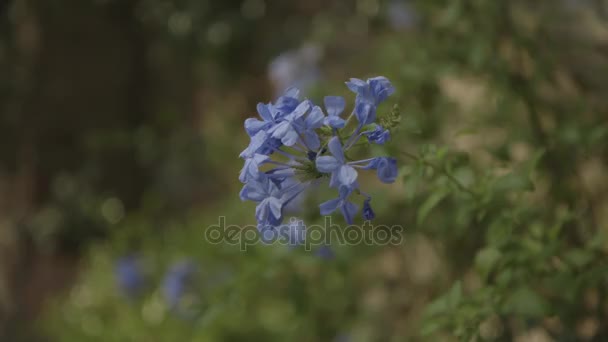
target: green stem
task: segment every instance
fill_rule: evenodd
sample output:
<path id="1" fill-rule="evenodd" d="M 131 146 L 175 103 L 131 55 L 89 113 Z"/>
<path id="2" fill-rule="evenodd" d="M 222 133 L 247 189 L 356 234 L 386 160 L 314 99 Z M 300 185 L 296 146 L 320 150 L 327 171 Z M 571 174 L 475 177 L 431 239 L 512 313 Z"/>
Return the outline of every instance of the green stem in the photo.
<path id="1" fill-rule="evenodd" d="M 463 184 L 455 177 L 444 168 L 437 165 L 423 158 L 418 156 L 411 153 L 402 151 L 401 153 L 405 156 L 411 159 L 430 167 L 436 171 L 444 175 L 461 190 L 467 193 L 476 198 L 478 194 Z"/>

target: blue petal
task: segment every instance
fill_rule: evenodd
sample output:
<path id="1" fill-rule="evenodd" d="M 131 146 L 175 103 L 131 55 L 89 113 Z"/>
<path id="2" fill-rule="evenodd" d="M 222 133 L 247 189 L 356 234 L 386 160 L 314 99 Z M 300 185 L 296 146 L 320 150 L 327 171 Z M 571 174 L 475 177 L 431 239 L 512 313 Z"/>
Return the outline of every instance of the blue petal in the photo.
<path id="1" fill-rule="evenodd" d="M 286 121 L 283 121 L 270 129 L 268 132 L 271 133 L 273 138 L 282 139 L 283 136 L 292 128 L 290 123 Z"/>
<path id="2" fill-rule="evenodd" d="M 365 81 L 355 78 L 351 78 L 349 82 L 346 82 L 347 87 L 352 91 L 358 94 L 361 93 L 365 92 L 368 86 L 368 85 Z"/>
<path id="3" fill-rule="evenodd" d="M 242 158 L 249 158 L 253 156 L 256 152 L 265 142 L 268 136 L 266 132 L 262 131 L 260 131 L 252 137 L 251 138 L 249 146 L 243 151 L 241 153 L 239 156 Z"/>
<path id="4" fill-rule="evenodd" d="M 358 175 L 356 170 L 352 167 L 349 165 L 342 165 L 338 172 L 338 179 L 341 184 L 349 186 L 353 184 L 356 180 Z"/>
<path id="5" fill-rule="evenodd" d="M 370 124 L 374 122 L 376 117 L 376 109 L 374 105 L 366 102 L 358 102 L 355 106 L 355 115 L 360 123 L 360 125 L 365 125 Z"/>
<path id="6" fill-rule="evenodd" d="M 358 208 L 354 203 L 350 202 L 346 201 L 341 208 L 341 210 L 347 224 L 353 224 L 354 220 L 353 219 L 356 214 L 358 210 Z"/>
<path id="7" fill-rule="evenodd" d="M 343 152 L 342 146 L 338 137 L 332 137 L 328 143 L 328 148 L 332 155 L 342 164 L 344 164 L 345 160 Z"/>
<path id="8" fill-rule="evenodd" d="M 270 206 L 268 200 L 268 198 L 266 198 L 256 206 L 255 217 L 256 215 L 257 222 L 261 224 L 266 223 L 269 215 L 270 210 Z"/>
<path id="9" fill-rule="evenodd" d="M 383 157 L 378 164 L 377 173 L 378 178 L 384 183 L 393 183 L 398 175 L 398 171 L 395 158 Z"/>
<path id="10" fill-rule="evenodd" d="M 354 188 L 349 186 L 343 185 L 342 184 L 339 188 L 339 198 L 343 200 L 346 200 L 347 198 L 351 193 L 353 189 Z"/>
<path id="11" fill-rule="evenodd" d="M 332 172 L 336 170 L 342 165 L 335 157 L 329 156 L 321 156 L 316 159 L 316 167 L 318 171 L 324 173 L 328 173 Z"/>
<path id="12" fill-rule="evenodd" d="M 290 97 L 296 99 L 300 98 L 299 97 L 300 91 L 298 88 L 294 87 L 288 87 L 290 88 L 286 89 L 283 95 L 283 96 Z"/>
<path id="13" fill-rule="evenodd" d="M 315 129 L 320 127 L 323 123 L 324 116 L 322 111 L 320 107 L 316 106 L 315 106 L 307 117 L 305 121 L 306 128 L 309 129 Z"/>
<path id="14" fill-rule="evenodd" d="M 369 221 L 374 219 L 375 218 L 375 214 L 373 211 L 370 203 L 371 199 L 365 199 L 363 203 L 363 207 L 362 211 L 363 215 L 363 219 Z"/>
<path id="15" fill-rule="evenodd" d="M 370 142 L 382 145 L 383 144 L 390 139 L 390 134 L 389 130 L 385 129 L 381 126 L 379 125 L 375 125 L 374 129 L 371 131 L 364 132 L 364 133 Z"/>
<path id="16" fill-rule="evenodd" d="M 329 185 L 331 188 L 335 188 L 340 186 L 340 182 L 338 178 L 339 172 L 339 167 L 337 170 L 331 173 Z"/>
<path id="17" fill-rule="evenodd" d="M 320 141 L 318 135 L 313 131 L 305 131 L 304 136 L 304 140 L 307 147 L 311 150 L 318 150 L 320 146 Z"/>
<path id="18" fill-rule="evenodd" d="M 255 134 L 269 126 L 269 123 L 253 118 L 249 118 L 245 120 L 244 125 L 245 129 L 249 136 L 253 137 Z"/>
<path id="19" fill-rule="evenodd" d="M 250 181 L 249 183 L 245 184 L 240 193 L 241 200 L 249 200 L 257 202 L 261 201 L 268 196 L 266 189 L 264 189 L 260 182 L 256 181 Z"/>
<path id="20" fill-rule="evenodd" d="M 294 146 L 297 141 L 299 137 L 298 133 L 295 130 L 290 124 L 289 126 L 290 128 L 281 139 L 281 141 L 284 145 L 289 146 Z"/>
<path id="21" fill-rule="evenodd" d="M 302 116 L 309 110 L 311 106 L 309 101 L 303 101 L 293 110 L 294 111 L 290 114 L 293 115 L 294 119 L 296 119 Z"/>
<path id="22" fill-rule="evenodd" d="M 378 76 L 370 79 L 368 81 L 374 95 L 375 103 L 376 105 L 385 100 L 386 98 L 394 93 L 395 89 L 387 78 L 382 76 Z"/>
<path id="23" fill-rule="evenodd" d="M 252 175 L 250 171 L 251 163 L 252 163 L 251 159 L 247 159 L 245 162 L 243 167 L 240 172 L 239 177 L 239 181 L 241 181 L 243 183 L 247 182 L 250 178 Z"/>
<path id="24" fill-rule="evenodd" d="M 329 116 L 324 118 L 324 124 L 333 128 L 343 128 L 345 125 L 345 120 L 337 116 Z"/>
<path id="25" fill-rule="evenodd" d="M 281 214 L 282 204 L 281 200 L 275 197 L 270 197 L 267 199 L 270 212 L 274 218 L 279 219 L 280 219 L 282 215 Z"/>
<path id="26" fill-rule="evenodd" d="M 273 117 L 270 110 L 269 105 L 261 103 L 258 103 L 257 108 L 257 110 L 260 116 L 264 121 L 268 121 L 269 122 L 273 121 Z"/>
<path id="27" fill-rule="evenodd" d="M 337 96 L 325 96 L 324 101 L 325 107 L 329 116 L 336 116 L 340 115 L 343 111 L 345 107 L 345 101 L 343 97 Z"/>
<path id="28" fill-rule="evenodd" d="M 299 100 L 293 97 L 287 96 L 281 96 L 276 102 L 274 109 L 271 113 L 274 120 L 276 120 L 285 115 L 290 113 L 300 104 Z"/>
<path id="29" fill-rule="evenodd" d="M 319 206 L 321 215 L 329 215 L 337 209 L 341 202 L 341 199 L 337 198 L 338 199 L 333 199 L 325 202 L 323 203 Z"/>

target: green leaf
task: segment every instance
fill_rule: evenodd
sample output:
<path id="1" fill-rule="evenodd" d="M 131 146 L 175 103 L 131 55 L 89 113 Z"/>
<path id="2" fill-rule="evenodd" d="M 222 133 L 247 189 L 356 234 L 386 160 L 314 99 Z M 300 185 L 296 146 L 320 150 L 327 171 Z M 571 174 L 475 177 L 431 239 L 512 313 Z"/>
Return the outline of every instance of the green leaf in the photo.
<path id="1" fill-rule="evenodd" d="M 506 300 L 503 308 L 506 313 L 528 317 L 539 317 L 544 315 L 547 311 L 548 306 L 546 300 L 535 292 L 529 288 L 524 286 L 514 291 Z"/>
<path id="2" fill-rule="evenodd" d="M 438 205 L 449 193 L 449 191 L 445 189 L 436 192 L 429 196 L 426 200 L 421 206 L 418 211 L 417 220 L 417 224 L 419 225 L 424 222 L 425 219 L 434 207 Z"/>
<path id="3" fill-rule="evenodd" d="M 452 287 L 449 292 L 447 296 L 448 301 L 447 304 L 449 308 L 453 309 L 457 307 L 459 305 L 462 298 L 463 291 L 462 290 L 462 285 L 461 281 L 456 281 L 456 282 Z"/>
<path id="4" fill-rule="evenodd" d="M 530 191 L 534 190 L 534 185 L 527 175 L 524 175 L 518 172 L 512 172 L 500 177 L 496 181 L 494 185 L 495 189 L 502 192 L 517 191 Z"/>
<path id="5" fill-rule="evenodd" d="M 483 249 L 478 252 L 475 258 L 475 264 L 477 269 L 483 277 L 487 277 L 487 276 L 494 268 L 502 256 L 502 253 L 497 249 L 493 247 L 488 247 Z"/>
<path id="6" fill-rule="evenodd" d="M 582 249 L 574 249 L 567 252 L 564 257 L 568 262 L 568 263 L 580 268 L 584 266 L 590 262 L 594 259 L 594 252 Z"/>

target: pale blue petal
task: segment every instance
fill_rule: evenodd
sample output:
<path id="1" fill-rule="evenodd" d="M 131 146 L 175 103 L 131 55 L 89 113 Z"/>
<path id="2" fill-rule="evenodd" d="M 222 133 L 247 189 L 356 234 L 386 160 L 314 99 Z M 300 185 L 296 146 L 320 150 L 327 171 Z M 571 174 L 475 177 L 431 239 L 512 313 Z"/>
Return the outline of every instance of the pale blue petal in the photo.
<path id="1" fill-rule="evenodd" d="M 320 141 L 318 135 L 313 131 L 305 131 L 304 136 L 304 140 L 307 147 L 311 150 L 318 150 L 320 146 Z"/>
<path id="2" fill-rule="evenodd" d="M 319 205 L 321 215 L 329 215 L 337 209 L 341 202 L 342 201 L 338 198 L 339 199 L 334 199 L 327 201 Z"/>
<path id="3" fill-rule="evenodd" d="M 329 116 L 324 118 L 324 124 L 333 128 L 343 128 L 345 125 L 345 120 L 337 116 Z"/>
<path id="4" fill-rule="evenodd" d="M 267 199 L 265 199 L 256 206 L 256 211 L 255 213 L 256 219 L 259 223 L 263 223 L 267 222 L 267 220 L 269 212 L 269 204 Z"/>
<path id="5" fill-rule="evenodd" d="M 355 78 L 351 78 L 349 82 L 346 82 L 347 87 L 352 91 L 359 94 L 360 93 L 365 92 L 368 86 L 368 85 L 365 81 Z"/>
<path id="6" fill-rule="evenodd" d="M 270 125 L 267 122 L 261 121 L 257 119 L 253 118 L 249 118 L 245 120 L 244 125 L 245 129 L 249 136 L 253 136 L 261 130 L 264 129 Z"/>
<path id="7" fill-rule="evenodd" d="M 335 157 L 329 156 L 321 156 L 316 159 L 316 166 L 318 171 L 324 173 L 328 173 L 332 172 L 336 170 L 342 165 Z"/>
<path id="8" fill-rule="evenodd" d="M 354 203 L 350 202 L 346 201 L 341 208 L 341 210 L 347 224 L 353 224 L 354 220 L 353 219 L 356 214 L 358 210 L 358 208 Z"/>
<path id="9" fill-rule="evenodd" d="M 275 219 L 279 219 L 281 218 L 281 214 L 282 204 L 281 200 L 275 197 L 269 197 L 268 199 L 268 203 L 270 212 Z"/>
<path id="10" fill-rule="evenodd" d="M 374 122 L 375 118 L 375 108 L 372 104 L 365 102 L 358 102 L 355 107 L 355 115 L 359 121 L 360 125 L 366 125 Z"/>
<path id="11" fill-rule="evenodd" d="M 302 116 L 310 109 L 310 102 L 308 101 L 303 101 L 293 110 L 294 111 L 290 114 L 294 116 L 294 119 L 300 118 Z"/>
<path id="12" fill-rule="evenodd" d="M 272 138 L 282 139 L 287 133 L 291 128 L 291 126 L 289 122 L 284 121 L 275 126 L 271 128 L 268 132 L 272 133 Z"/>
<path id="13" fill-rule="evenodd" d="M 337 168 L 336 171 L 332 172 L 330 178 L 329 186 L 333 188 L 339 187 L 340 185 L 339 178 L 338 180 L 338 175 L 339 173 Z"/>
<path id="14" fill-rule="evenodd" d="M 320 127 L 323 123 L 324 116 L 322 111 L 320 107 L 317 106 L 316 105 L 307 117 L 305 121 L 306 128 L 309 129 L 315 129 Z"/>
<path id="15" fill-rule="evenodd" d="M 298 133 L 293 128 L 290 124 L 289 129 L 284 135 L 281 139 L 281 141 L 284 145 L 289 146 L 293 146 L 297 141 L 299 137 Z"/>
<path id="16" fill-rule="evenodd" d="M 344 164 L 345 160 L 343 152 L 342 146 L 338 137 L 332 137 L 328 143 L 328 148 L 332 155 L 342 164 Z"/>
<path id="17" fill-rule="evenodd" d="M 342 165 L 340 169 L 338 171 L 338 179 L 341 184 L 346 185 L 351 185 L 356 181 L 357 177 L 357 171 L 352 167 L 348 165 Z"/>
<path id="18" fill-rule="evenodd" d="M 339 96 L 327 96 L 324 98 L 324 102 L 326 110 L 329 116 L 336 116 L 340 115 L 343 111 L 345 107 L 345 100 L 343 97 Z"/>
<path id="19" fill-rule="evenodd" d="M 257 110 L 260 116 L 264 121 L 268 121 L 269 122 L 273 120 L 273 117 L 269 108 L 269 105 L 261 103 L 258 103 L 257 108 Z"/>
<path id="20" fill-rule="evenodd" d="M 242 200 L 249 200 L 257 202 L 261 201 L 267 197 L 267 191 L 263 188 L 259 182 L 255 181 L 251 181 L 251 182 L 245 185 L 240 192 L 240 196 Z"/>
<path id="21" fill-rule="evenodd" d="M 343 200 L 346 200 L 347 198 L 351 193 L 353 189 L 354 188 L 346 185 L 341 185 L 339 188 L 339 198 Z"/>
<path id="22" fill-rule="evenodd" d="M 290 88 L 286 89 L 283 95 L 284 96 L 293 98 L 298 99 L 299 97 L 300 91 L 298 88 L 294 87 L 288 87 Z"/>

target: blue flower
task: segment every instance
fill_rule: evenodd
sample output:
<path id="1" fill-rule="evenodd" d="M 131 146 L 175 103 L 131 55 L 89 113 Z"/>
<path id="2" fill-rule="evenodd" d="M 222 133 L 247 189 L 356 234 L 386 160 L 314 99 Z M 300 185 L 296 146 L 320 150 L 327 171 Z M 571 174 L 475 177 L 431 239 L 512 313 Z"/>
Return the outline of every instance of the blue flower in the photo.
<path id="1" fill-rule="evenodd" d="M 299 137 L 298 126 L 299 122 L 298 121 L 301 117 L 307 113 L 310 108 L 310 101 L 303 101 L 289 114 L 285 116 L 284 120 L 269 129 L 267 133 L 271 133 L 273 138 L 280 139 L 283 144 L 287 146 L 293 146 L 297 142 Z"/>
<path id="2" fill-rule="evenodd" d="M 320 107 L 316 106 L 315 105 L 304 121 L 300 124 L 298 132 L 302 134 L 305 146 L 311 151 L 315 151 L 319 149 L 320 145 L 320 141 L 318 136 L 315 130 L 319 128 L 323 125 L 324 117 L 323 113 Z"/>
<path id="3" fill-rule="evenodd" d="M 245 184 L 241 191 L 240 196 L 242 200 L 249 200 L 258 202 L 256 209 L 256 218 L 259 224 L 277 224 L 281 222 L 282 218 L 282 212 L 283 206 L 297 196 L 300 192 L 304 190 L 304 186 L 300 182 L 287 183 L 282 187 L 279 186 L 280 180 L 274 180 L 266 176 L 256 180 L 251 180 Z"/>
<path id="4" fill-rule="evenodd" d="M 303 236 L 302 221 L 294 221 L 282 226 L 287 206 L 293 202 L 310 186 L 329 178 L 329 186 L 338 189 L 338 198 L 324 202 L 319 207 L 322 215 L 327 215 L 339 209 L 348 224 L 352 224 L 358 207 L 348 199 L 353 192 L 364 197 L 362 215 L 365 220 L 372 220 L 375 215 L 371 207 L 371 198 L 359 189 L 357 169 L 376 170 L 379 179 L 386 183 L 394 182 L 397 176 L 396 159 L 388 157 L 373 158 L 351 161 L 345 154 L 364 135 L 370 143 L 383 144 L 390 139 L 390 131 L 374 123 L 377 106 L 395 91 L 386 77 L 377 77 L 366 80 L 352 79 L 346 84 L 356 95 L 355 108 L 349 117 L 356 116 L 360 124 L 346 136 L 344 130 L 349 121 L 340 117 L 346 106 L 344 98 L 337 96 L 324 97 L 325 116 L 323 110 L 308 100 L 299 100 L 299 90 L 290 88 L 272 104 L 258 104 L 258 111 L 261 119 L 246 119 L 245 127 L 251 138 L 249 145 L 239 156 L 245 160 L 238 179 L 245 184 L 240 193 L 240 199 L 257 202 L 255 215 L 263 241 L 269 242 L 282 237 L 292 246 L 302 243 Z M 364 126 L 372 125 L 370 129 L 364 131 Z M 324 124 L 332 130 L 322 129 Z"/>
<path id="5" fill-rule="evenodd" d="M 324 119 L 324 124 L 333 128 L 339 129 L 345 127 L 345 120 L 340 117 L 340 114 L 344 111 L 345 105 L 345 101 L 343 97 L 337 96 L 325 96 L 324 101 L 325 106 L 328 116 Z"/>
<path id="6" fill-rule="evenodd" d="M 317 157 L 315 161 L 317 170 L 322 173 L 331 173 L 329 187 L 337 187 L 341 185 L 345 185 L 350 187 L 355 185 L 358 175 L 355 168 L 365 168 L 364 164 L 374 160 L 373 158 L 362 160 L 347 162 L 344 155 L 344 151 L 338 137 L 332 137 L 329 141 L 327 146 L 332 156 L 323 156 Z"/>
<path id="7" fill-rule="evenodd" d="M 364 220 L 369 221 L 373 220 L 375 218 L 375 214 L 372 209 L 370 202 L 371 202 L 371 197 L 369 197 L 365 199 L 363 203 L 363 210 L 362 208 L 363 218 Z"/>
<path id="8" fill-rule="evenodd" d="M 271 104 L 267 104 L 259 103 L 257 106 L 257 110 L 262 120 L 254 118 L 249 118 L 245 120 L 244 125 L 245 129 L 249 136 L 253 137 L 255 135 L 260 131 L 266 130 L 273 125 L 277 123 L 280 118 L 278 114 L 280 113 L 275 110 Z"/>
<path id="9" fill-rule="evenodd" d="M 286 115 L 294 111 L 300 103 L 298 99 L 299 95 L 299 90 L 296 88 L 288 88 L 283 96 L 279 97 L 275 104 L 268 104 L 258 103 L 257 108 L 258 113 L 260 116 L 261 120 L 254 118 L 249 118 L 245 120 L 244 124 L 246 132 L 252 137 L 261 131 L 265 131 L 275 126 L 282 121 Z"/>
<path id="10" fill-rule="evenodd" d="M 358 210 L 358 207 L 353 203 L 348 200 L 348 198 L 352 192 L 353 188 L 343 185 L 339 186 L 339 197 L 325 202 L 320 205 L 320 211 L 321 215 L 329 215 L 338 209 L 340 209 L 345 219 L 348 224 L 353 224 L 353 220 L 354 216 Z"/>
<path id="11" fill-rule="evenodd" d="M 192 284 L 196 269 L 194 263 L 188 260 L 183 260 L 172 265 L 164 278 L 162 286 L 162 291 L 166 301 L 167 301 L 169 307 L 173 309 L 177 308 L 183 295 L 188 289 L 188 287 Z"/>
<path id="12" fill-rule="evenodd" d="M 376 107 L 389 96 L 394 93 L 395 89 L 387 78 L 380 76 L 365 81 L 355 78 L 351 78 L 349 82 L 346 83 L 349 89 L 357 94 L 355 105 L 355 114 L 361 126 L 373 123 L 376 117 Z"/>
<path id="13" fill-rule="evenodd" d="M 340 185 L 351 186 L 357 181 L 357 172 L 353 166 L 346 162 L 342 146 L 338 137 L 332 137 L 328 143 L 328 148 L 332 156 L 323 156 L 316 158 L 316 166 L 319 172 L 326 173 L 331 173 L 330 186 L 333 187 Z"/>
<path id="14" fill-rule="evenodd" d="M 363 169 L 376 169 L 379 180 L 385 183 L 392 183 L 395 181 L 398 174 L 398 171 L 395 158 L 387 157 L 379 157 L 373 159 L 369 164 L 363 167 Z"/>
<path id="15" fill-rule="evenodd" d="M 323 245 L 317 249 L 315 254 L 319 257 L 323 259 L 328 260 L 335 258 L 335 254 L 333 250 L 329 246 L 325 245 Z"/>
<path id="16" fill-rule="evenodd" d="M 381 145 L 382 145 L 387 141 L 390 139 L 390 134 L 389 130 L 385 129 L 381 126 L 376 124 L 374 124 L 374 129 L 370 131 L 367 131 L 363 133 L 367 138 L 369 142 L 374 143 Z"/>
<path id="17" fill-rule="evenodd" d="M 242 200 L 249 200 L 257 202 L 256 211 L 256 218 L 259 223 L 275 222 L 279 222 L 282 217 L 281 211 L 284 202 L 281 200 L 282 194 L 278 186 L 268 178 L 264 176 L 264 178 L 249 181 L 243 188 L 240 194 Z"/>
<path id="18" fill-rule="evenodd" d="M 119 287 L 127 297 L 133 298 L 138 295 L 143 288 L 145 280 L 139 260 L 135 255 L 129 255 L 119 259 L 116 264 L 116 279 Z"/>
<path id="19" fill-rule="evenodd" d="M 295 109 L 300 103 L 299 97 L 300 91 L 297 87 L 290 87 L 285 91 L 283 95 L 279 97 L 275 103 L 274 107 L 278 112 L 279 117 L 290 113 L 295 110 Z"/>

